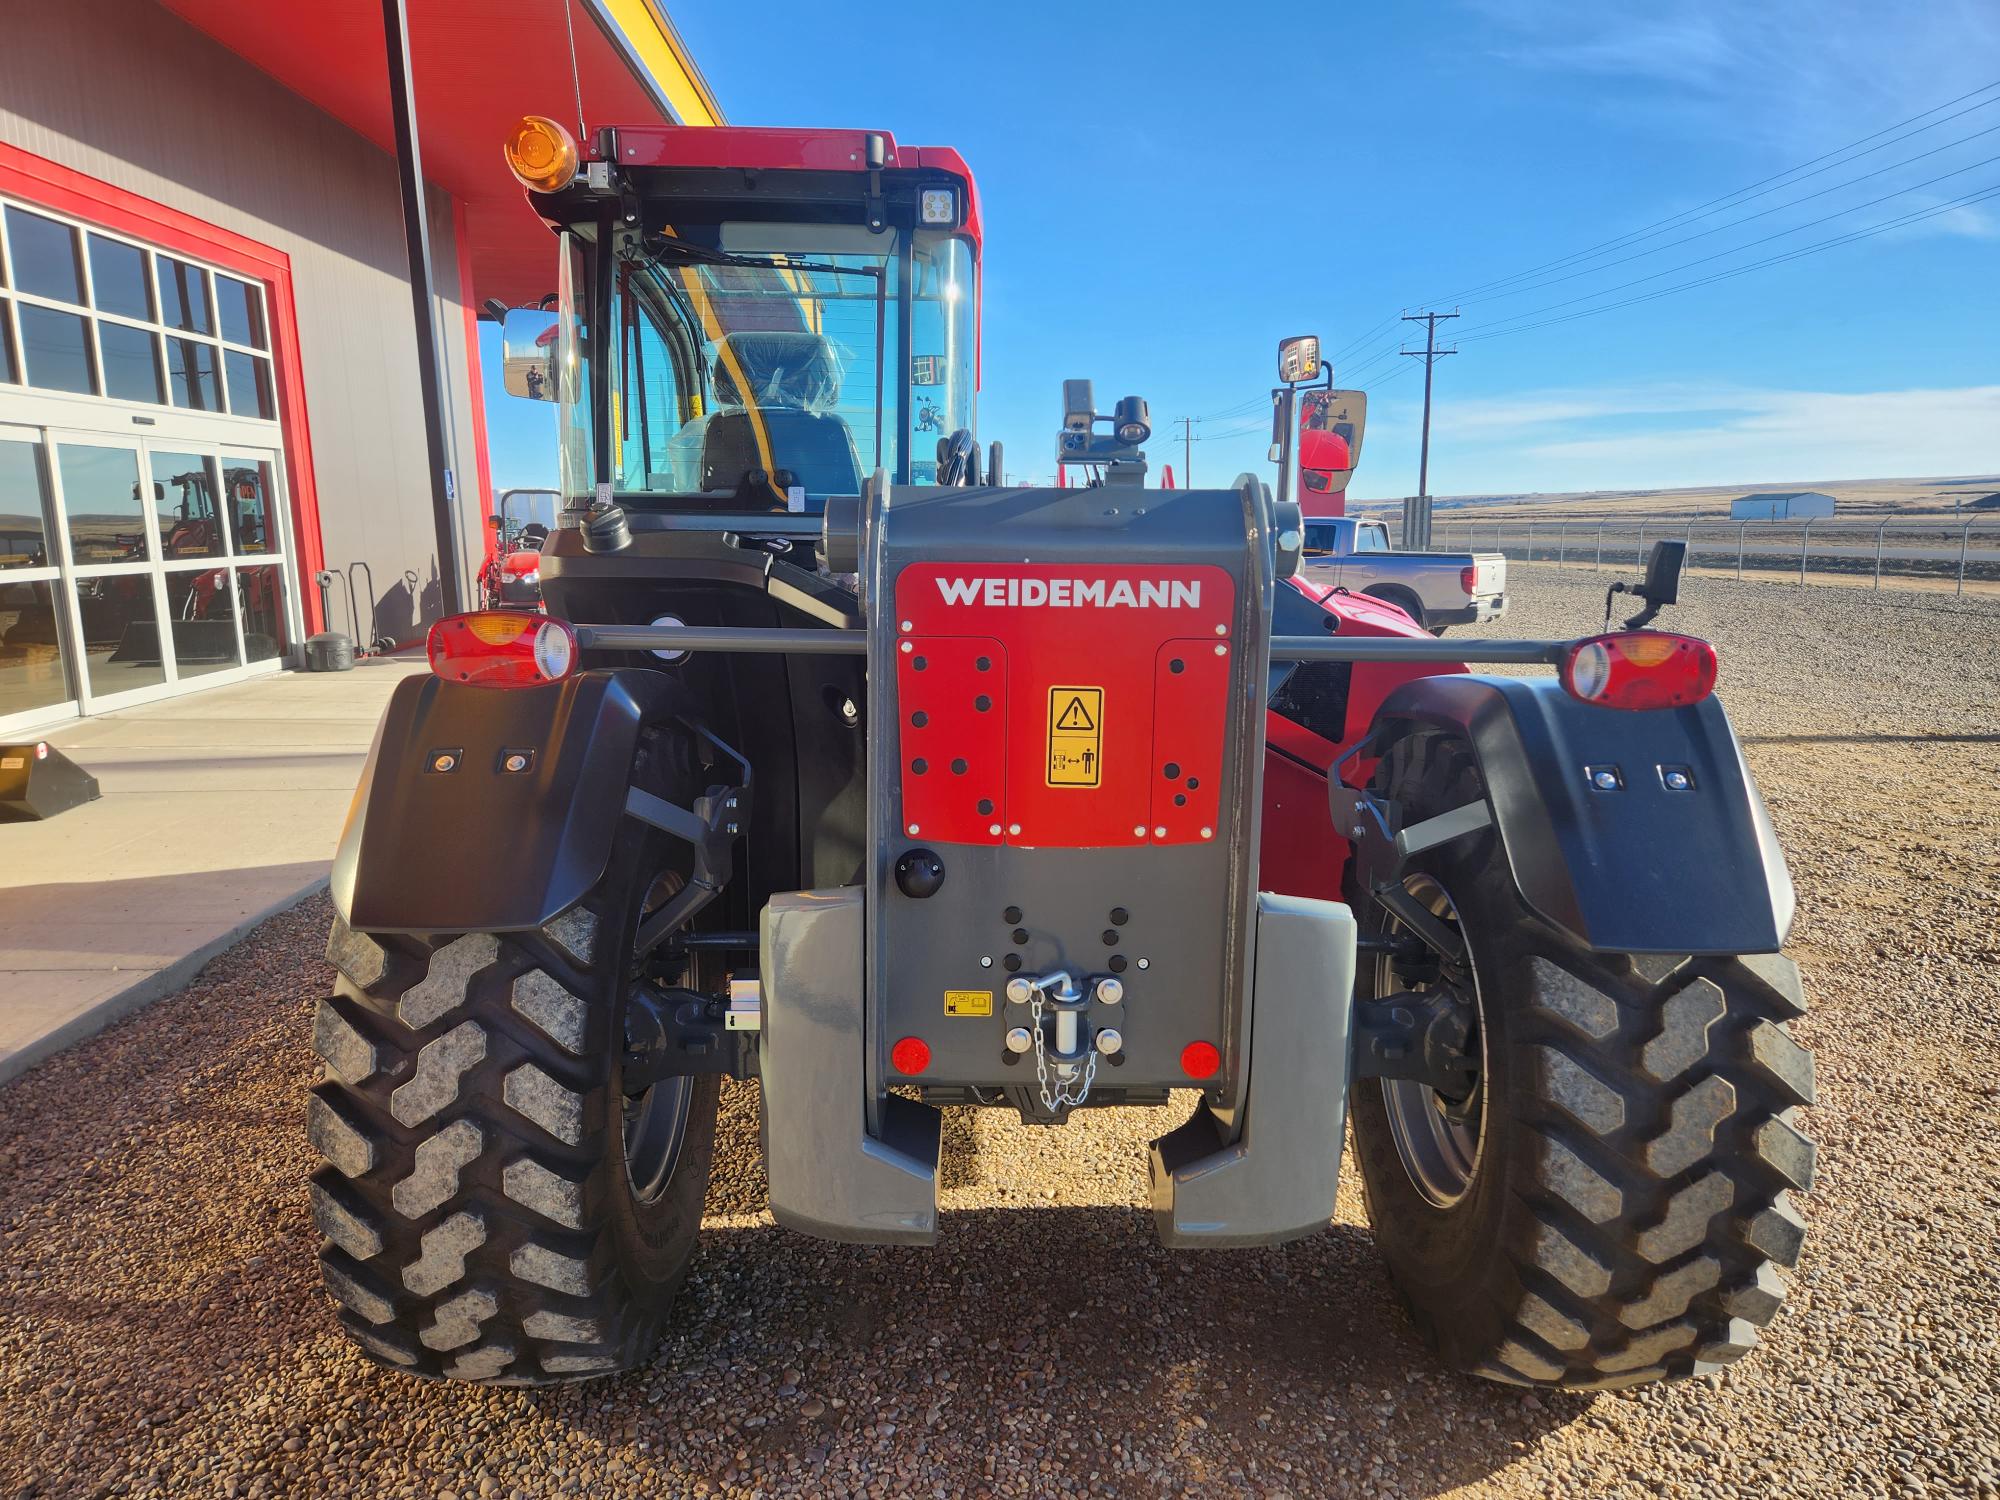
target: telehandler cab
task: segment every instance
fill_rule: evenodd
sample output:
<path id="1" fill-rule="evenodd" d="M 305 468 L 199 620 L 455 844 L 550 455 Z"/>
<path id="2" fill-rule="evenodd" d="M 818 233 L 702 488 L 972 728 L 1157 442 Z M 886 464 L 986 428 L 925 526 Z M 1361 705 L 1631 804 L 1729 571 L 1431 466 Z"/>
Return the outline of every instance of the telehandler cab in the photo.
<path id="1" fill-rule="evenodd" d="M 1068 384 L 1057 454 L 1087 486 L 1015 489 L 972 438 L 979 363 L 980 202 L 958 154 L 863 131 L 642 128 L 601 131 L 584 161 L 557 125 L 525 120 L 508 153 L 555 238 L 556 307 L 507 314 L 507 384 L 558 402 L 566 515 L 541 552 L 546 613 L 472 613 L 432 628 L 429 675 L 399 685 L 369 755 L 335 862 L 334 990 L 314 1028 L 326 1072 L 309 1104 L 325 1277 L 345 1329 L 373 1358 L 424 1376 L 531 1385 L 632 1368 L 648 1359 L 696 1249 L 722 1078 L 759 1078 L 771 1212 L 782 1226 L 839 1240 L 920 1245 L 936 1237 L 940 1106 L 996 1107 L 1057 1128 L 1081 1108 L 1194 1104 L 1153 1143 L 1149 1177 L 1159 1233 L 1171 1247 L 1268 1246 L 1327 1224 L 1350 1113 L 1374 1231 L 1418 1326 L 1452 1366 L 1514 1383 L 1591 1388 L 1703 1371 L 1744 1354 L 1782 1300 L 1814 1152 L 1793 1117 L 1811 1098 L 1811 1062 L 1786 1029 L 1804 1007 L 1785 941 L 1794 897 L 1771 827 L 1713 688 L 1714 651 L 1685 635 L 1613 629 L 1581 640 L 1436 642 L 1395 609 L 1304 581 L 1287 451 L 1276 498 L 1253 476 L 1214 491 L 1146 488 L 1144 402 L 1098 414 L 1087 381 Z M 1277 430 L 1319 363 L 1315 340 L 1285 342 Z M 1542 676 L 1469 676 L 1466 661 L 1556 669 Z M 1663 555 L 1648 600 L 1671 594 L 1675 559 Z"/>

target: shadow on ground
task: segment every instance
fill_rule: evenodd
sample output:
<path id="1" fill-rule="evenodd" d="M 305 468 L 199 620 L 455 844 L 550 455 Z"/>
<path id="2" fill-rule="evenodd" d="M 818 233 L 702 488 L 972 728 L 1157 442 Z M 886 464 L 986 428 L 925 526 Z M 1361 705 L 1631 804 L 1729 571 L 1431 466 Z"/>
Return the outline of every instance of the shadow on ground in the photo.
<path id="1" fill-rule="evenodd" d="M 699 1251 L 658 1354 L 634 1375 L 538 1392 L 419 1383 L 363 1362 L 343 1339 L 320 1287 L 304 1186 L 313 1161 L 301 1127 L 327 903 L 316 897 L 213 964 L 192 987 L 21 1079 L 0 1097 L 0 1478 L 43 1494 L 93 1493 L 154 1474 L 218 1494 L 225 1476 L 258 1476 L 268 1494 L 319 1493 L 328 1448 L 368 1452 L 387 1493 L 463 1492 L 481 1464 L 526 1494 L 689 1493 L 704 1484 L 815 1494 L 880 1484 L 889 1492 L 1056 1493 L 1065 1477 L 1110 1493 L 1342 1493 L 1364 1482 L 1400 1495 L 1436 1495 L 1495 1473 L 1586 1411 L 1587 1398 L 1534 1397 L 1445 1373 L 1416 1339 L 1393 1296 L 1365 1228 L 1351 1222 L 1274 1250 L 1168 1254 L 1147 1212 L 1126 1202 L 947 1209 L 935 1249 L 838 1246 L 777 1229 L 764 1213 L 754 1086 L 731 1089 L 719 1133 L 717 1178 Z M 1013 1165 L 996 1153 L 974 1158 L 969 1112 L 955 1111 L 944 1178 L 997 1199 Z M 1088 1152 L 1069 1132 L 1032 1132 L 1032 1150 Z"/>

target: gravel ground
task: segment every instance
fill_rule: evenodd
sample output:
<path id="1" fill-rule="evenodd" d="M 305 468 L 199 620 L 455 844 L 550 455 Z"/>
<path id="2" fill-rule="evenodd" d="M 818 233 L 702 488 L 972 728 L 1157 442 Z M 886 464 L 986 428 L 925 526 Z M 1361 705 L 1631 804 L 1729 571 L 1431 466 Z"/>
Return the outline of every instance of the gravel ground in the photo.
<path id="1" fill-rule="evenodd" d="M 1993 973 L 2000 894 L 2000 603 L 1694 580 L 1671 622 L 1719 642 L 1725 692 L 1792 860 L 1802 899 L 1795 941 L 1815 1010 L 1798 1028 L 1820 1061 L 1819 1188 L 1802 1203 L 1812 1231 L 1792 1298 L 1758 1353 L 1716 1378 L 1598 1397 L 1534 1395 L 1442 1374 L 1415 1340 L 1374 1254 L 1352 1171 L 1330 1230 L 1277 1251 L 1168 1256 L 1143 1209 L 1143 1145 L 1163 1116 L 1106 1110 L 1054 1136 L 967 1111 L 948 1114 L 942 1245 L 930 1252 L 830 1246 L 777 1231 L 764 1211 L 752 1086 L 728 1091 L 704 1241 L 674 1335 L 642 1374 L 544 1393 L 428 1386 L 366 1366 L 337 1334 L 317 1282 L 302 1117 L 328 907 L 317 899 L 268 923 L 177 995 L 0 1091 L 0 1494 L 376 1495 L 991 1494 L 2000 1495 L 2000 1299 L 1990 1267 L 2000 1193 L 2000 1061 Z M 1499 633 L 1580 632 L 1597 619 L 1602 580 L 1518 567 L 1518 608 Z"/>

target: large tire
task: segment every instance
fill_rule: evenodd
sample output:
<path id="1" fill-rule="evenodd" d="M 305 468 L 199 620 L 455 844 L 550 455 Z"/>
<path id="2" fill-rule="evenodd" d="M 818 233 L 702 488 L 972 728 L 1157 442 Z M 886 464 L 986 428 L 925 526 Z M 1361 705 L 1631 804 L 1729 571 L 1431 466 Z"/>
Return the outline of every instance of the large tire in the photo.
<path id="1" fill-rule="evenodd" d="M 374 1360 L 422 1376 L 507 1384 L 545 1384 L 631 1368 L 648 1358 L 695 1249 L 711 1161 L 719 1078 L 672 1080 L 628 1100 L 621 1082 L 630 957 L 649 894 L 674 885 L 672 842 L 627 819 L 601 882 L 582 902 L 539 931 L 415 938 L 359 934 L 337 919 L 327 949 L 339 979 L 318 1012 L 313 1043 L 327 1070 L 309 1104 L 308 1136 L 326 1162 L 311 1180 L 312 1211 L 325 1239 L 322 1272 L 346 1333 Z M 648 734 L 636 775 L 666 795 L 685 790 L 689 753 L 677 730 Z"/>
<path id="2" fill-rule="evenodd" d="M 1415 860 L 1409 887 L 1457 924 L 1470 950 L 1478 1016 L 1467 1051 L 1481 1062 L 1480 1087 L 1462 1113 L 1472 1132 L 1426 1131 L 1443 1102 L 1420 1085 L 1369 1079 L 1356 1087 L 1351 1115 L 1368 1208 L 1379 1246 L 1421 1332 L 1452 1366 L 1502 1381 L 1599 1390 L 1708 1371 L 1748 1352 L 1787 1291 L 1777 1266 L 1795 1264 L 1804 1231 L 1790 1194 L 1810 1187 L 1815 1146 L 1795 1126 L 1797 1107 L 1813 1102 L 1812 1061 L 1786 1025 L 1805 1011 L 1794 964 L 1777 954 L 1679 959 L 1589 953 L 1541 921 L 1521 903 L 1492 829 L 1438 846 Z M 1376 785 L 1413 823 L 1485 796 L 1471 748 L 1449 734 L 1423 733 L 1397 744 L 1378 770 Z M 1402 985 L 1386 957 L 1361 979 L 1364 994 Z M 1395 927 L 1379 905 L 1354 894 L 1366 931 Z"/>

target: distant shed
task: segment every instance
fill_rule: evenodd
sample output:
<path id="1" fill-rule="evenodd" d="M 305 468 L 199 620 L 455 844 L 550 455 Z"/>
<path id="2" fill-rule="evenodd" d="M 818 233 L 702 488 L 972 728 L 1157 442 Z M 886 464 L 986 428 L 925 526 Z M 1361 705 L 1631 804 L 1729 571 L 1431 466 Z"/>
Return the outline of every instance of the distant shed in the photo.
<path id="1" fill-rule="evenodd" d="M 1835 498 L 1820 492 L 1760 492 L 1746 495 L 1731 502 L 1731 519 L 1751 521 L 1819 518 L 1832 516 L 1835 511 Z"/>

